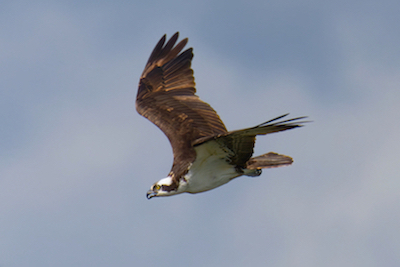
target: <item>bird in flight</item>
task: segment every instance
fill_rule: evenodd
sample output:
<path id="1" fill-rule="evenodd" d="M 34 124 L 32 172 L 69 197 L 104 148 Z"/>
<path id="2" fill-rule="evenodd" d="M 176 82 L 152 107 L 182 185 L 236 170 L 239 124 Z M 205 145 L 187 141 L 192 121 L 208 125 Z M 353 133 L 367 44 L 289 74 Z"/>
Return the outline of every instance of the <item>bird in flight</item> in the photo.
<path id="1" fill-rule="evenodd" d="M 174 158 L 172 168 L 166 178 L 161 179 L 152 185 L 147 194 L 147 198 L 176 195 L 184 192 L 195 193 L 207 191 L 220 186 L 239 176 L 259 176 L 264 168 L 270 168 L 290 165 L 293 161 L 291 157 L 271 152 L 252 158 L 256 136 L 283 131 L 303 126 L 304 121 L 298 121 L 306 117 L 300 117 L 282 120 L 288 113 L 250 128 L 232 131 L 227 131 L 226 127 L 214 109 L 208 104 L 202 101 L 196 94 L 195 84 L 191 62 L 193 55 L 193 48 L 181 52 L 189 40 L 185 38 L 176 44 L 179 35 L 178 31 L 166 43 L 166 34 L 162 37 L 155 47 L 151 54 L 140 78 L 136 101 L 136 108 L 139 114 L 145 117 L 161 129 L 168 138 L 171 144 Z"/>

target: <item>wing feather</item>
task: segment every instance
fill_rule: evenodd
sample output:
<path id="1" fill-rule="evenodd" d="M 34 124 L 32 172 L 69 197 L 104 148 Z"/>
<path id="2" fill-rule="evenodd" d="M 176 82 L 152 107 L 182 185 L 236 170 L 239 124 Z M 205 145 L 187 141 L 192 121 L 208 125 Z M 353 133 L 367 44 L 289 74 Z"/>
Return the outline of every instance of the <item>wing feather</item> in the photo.
<path id="1" fill-rule="evenodd" d="M 211 140 L 215 140 L 223 146 L 229 148 L 233 152 L 230 161 L 240 167 L 245 168 L 248 161 L 251 157 L 253 153 L 254 144 L 257 135 L 264 135 L 276 132 L 284 131 L 298 127 L 302 127 L 304 123 L 307 123 L 307 121 L 299 121 L 307 117 L 300 117 L 284 120 L 278 121 L 289 114 L 285 114 L 260 124 L 254 127 L 238 130 L 233 131 L 223 134 L 217 136 L 202 138 L 195 141 L 194 145 L 196 146 Z"/>
<path id="2" fill-rule="evenodd" d="M 139 114 L 147 118 L 162 130 L 169 140 L 173 149 L 174 157 L 174 165 L 172 171 L 174 173 L 185 171 L 190 163 L 195 159 L 196 154 L 193 148 L 192 143 L 197 139 L 227 133 L 225 126 L 215 111 L 211 106 L 204 102 L 196 95 L 195 85 L 191 63 L 193 56 L 192 47 L 181 53 L 188 40 L 187 37 L 175 45 L 179 34 L 175 33 L 165 45 L 166 35 L 161 38 L 151 54 L 140 79 L 136 102 L 136 108 Z M 178 166 L 183 166 L 183 170 L 177 170 Z"/>

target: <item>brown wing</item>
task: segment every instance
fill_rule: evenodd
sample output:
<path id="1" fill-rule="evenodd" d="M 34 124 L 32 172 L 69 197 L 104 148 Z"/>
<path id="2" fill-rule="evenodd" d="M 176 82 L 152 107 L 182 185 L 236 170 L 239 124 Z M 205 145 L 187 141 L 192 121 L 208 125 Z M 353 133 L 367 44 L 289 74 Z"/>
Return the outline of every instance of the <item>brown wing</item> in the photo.
<path id="1" fill-rule="evenodd" d="M 288 115 L 288 114 L 283 115 L 253 127 L 240 130 L 231 131 L 227 133 L 212 137 L 208 137 L 196 140 L 195 145 L 199 145 L 210 140 L 215 140 L 223 146 L 225 146 L 230 149 L 233 153 L 233 155 L 230 159 L 232 163 L 242 168 L 246 168 L 247 162 L 252 157 L 255 140 L 257 135 L 263 135 L 271 133 L 283 131 L 303 126 L 302 124 L 308 121 L 298 121 L 307 117 L 299 117 L 281 121 L 278 120 Z"/>
<path id="2" fill-rule="evenodd" d="M 175 46 L 179 33 L 176 33 L 164 46 L 166 35 L 162 37 L 154 49 L 149 59 L 141 77 L 136 102 L 136 108 L 139 114 L 147 118 L 161 129 L 168 138 L 173 149 L 174 157 L 174 165 L 172 171 L 176 176 L 178 172 L 183 172 L 187 170 L 188 165 L 195 159 L 196 155 L 191 143 L 198 138 L 227 133 L 227 131 L 223 123 L 215 111 L 206 103 L 202 101 L 195 94 L 195 85 L 191 63 L 193 57 L 192 48 L 180 53 L 186 44 L 188 40 L 187 38 L 181 41 Z M 182 170 L 178 170 L 176 166 L 182 166 Z"/>

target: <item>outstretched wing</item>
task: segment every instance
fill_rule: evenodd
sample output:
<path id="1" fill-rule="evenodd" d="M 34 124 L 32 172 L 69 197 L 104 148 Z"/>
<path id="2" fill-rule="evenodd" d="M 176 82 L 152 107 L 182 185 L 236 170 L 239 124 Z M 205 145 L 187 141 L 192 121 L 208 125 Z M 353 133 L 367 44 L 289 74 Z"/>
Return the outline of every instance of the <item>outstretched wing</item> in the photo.
<path id="1" fill-rule="evenodd" d="M 233 152 L 230 161 L 234 164 L 240 167 L 245 168 L 249 164 L 248 161 L 251 157 L 253 153 L 254 144 L 257 135 L 264 135 L 276 132 L 284 131 L 295 128 L 304 126 L 302 124 L 308 121 L 299 121 L 307 117 L 299 117 L 280 121 L 278 120 L 288 115 L 286 114 L 265 122 L 254 127 L 238 130 L 233 131 L 223 134 L 211 137 L 202 138 L 197 140 L 194 145 L 196 146 L 208 141 L 214 140 L 221 145 L 228 148 Z"/>
<path id="2" fill-rule="evenodd" d="M 188 40 L 187 38 L 181 41 L 175 46 L 179 33 L 177 32 L 165 45 L 166 35 L 162 37 L 152 52 L 140 79 L 136 102 L 136 108 L 139 114 L 147 118 L 161 129 L 168 138 L 173 149 L 174 157 L 174 165 L 180 165 L 186 161 L 185 167 L 194 159 L 196 155 L 191 143 L 198 138 L 227 133 L 227 131 L 223 123 L 215 111 L 206 103 L 202 101 L 195 94 L 195 85 L 191 63 L 193 56 L 192 47 L 181 53 Z"/>

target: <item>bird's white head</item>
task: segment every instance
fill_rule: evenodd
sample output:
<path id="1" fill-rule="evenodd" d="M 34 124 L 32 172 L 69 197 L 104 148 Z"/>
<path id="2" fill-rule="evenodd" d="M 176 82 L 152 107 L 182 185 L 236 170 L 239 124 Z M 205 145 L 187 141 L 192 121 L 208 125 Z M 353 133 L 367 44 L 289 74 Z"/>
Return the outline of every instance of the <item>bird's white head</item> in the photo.
<path id="1" fill-rule="evenodd" d="M 180 193 L 178 190 L 179 185 L 175 183 L 174 182 L 171 176 L 162 179 L 152 185 L 150 189 L 147 193 L 147 198 L 149 199 L 153 197 L 169 196 L 174 195 Z"/>

